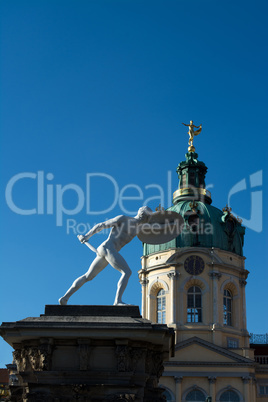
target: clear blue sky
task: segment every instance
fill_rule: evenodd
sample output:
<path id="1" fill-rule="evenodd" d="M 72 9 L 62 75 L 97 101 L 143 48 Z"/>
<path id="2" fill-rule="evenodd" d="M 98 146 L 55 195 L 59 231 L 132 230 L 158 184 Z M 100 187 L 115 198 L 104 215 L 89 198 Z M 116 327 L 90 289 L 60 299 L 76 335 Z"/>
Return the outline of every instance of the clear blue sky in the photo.
<path id="1" fill-rule="evenodd" d="M 266 167 L 267 128 L 267 1 L 175 0 L 158 1 L 122 0 L 4 1 L 0 3 L 1 25 L 1 290 L 1 321 L 13 321 L 42 314 L 46 304 L 56 304 L 75 278 L 85 272 L 94 255 L 77 241 L 74 231 L 79 223 L 91 225 L 122 213 L 122 209 L 133 212 L 150 197 L 157 197 L 147 203 L 153 208 L 159 203 L 159 187 L 165 192 L 164 206 L 169 207 L 171 194 L 177 187 L 176 168 L 187 150 L 187 130 L 180 123 L 193 120 L 196 125 L 203 124 L 202 134 L 194 140 L 199 158 L 208 165 L 207 182 L 212 193 L 213 205 L 221 208 L 226 205 L 231 189 L 239 183 L 231 198 L 231 208 L 248 222 L 245 240 L 246 267 L 250 272 L 246 289 L 249 332 L 268 333 L 267 310 L 267 208 L 262 208 L 259 195 L 263 195 L 263 206 L 267 205 Z M 112 304 L 119 274 L 109 267 L 72 297 L 72 304 Z M 124 297 L 127 302 L 139 305 L 142 298 L 137 272 L 140 268 L 141 244 L 136 239 L 121 252 L 134 271 Z M 90 214 L 82 207 L 80 212 L 67 215 L 54 210 L 65 185 L 72 183 L 82 189 L 78 196 L 72 189 L 62 194 L 65 209 L 74 209 L 86 192 L 86 174 L 99 174 L 91 177 L 87 200 Z M 11 210 L 5 199 L 5 189 L 14 176 L 26 173 L 32 175 L 14 183 L 12 196 L 13 204 L 25 211 L 39 207 L 39 214 L 21 215 Z M 11 361 L 11 349 L 1 340 L 0 368 Z M 50 214 L 45 200 L 42 214 L 42 187 L 49 200 Z M 105 236 L 99 235 L 91 240 L 97 246 Z M 73 228 L 67 234 L 68 219 L 72 219 Z M 116 185 L 121 193 L 120 198 L 115 198 Z M 126 195 L 141 199 L 129 200 L 121 198 Z M 38 172 L 39 194 L 35 176 Z M 171 175 L 171 190 L 167 182 Z"/>

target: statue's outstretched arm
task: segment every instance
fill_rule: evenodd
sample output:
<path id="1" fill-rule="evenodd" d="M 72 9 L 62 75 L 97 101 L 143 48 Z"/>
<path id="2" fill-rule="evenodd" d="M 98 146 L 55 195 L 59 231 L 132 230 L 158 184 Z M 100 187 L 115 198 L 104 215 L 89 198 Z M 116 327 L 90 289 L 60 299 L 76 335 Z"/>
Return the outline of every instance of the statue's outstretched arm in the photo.
<path id="1" fill-rule="evenodd" d="M 183 123 L 181 123 L 185 126 L 189 126 L 188 127 L 191 125 Z"/>
<path id="2" fill-rule="evenodd" d="M 121 215 L 106 221 L 96 224 L 84 237 L 85 240 L 83 241 L 86 241 L 95 234 L 103 230 L 103 229 L 110 228 L 119 224 L 123 215 Z"/>

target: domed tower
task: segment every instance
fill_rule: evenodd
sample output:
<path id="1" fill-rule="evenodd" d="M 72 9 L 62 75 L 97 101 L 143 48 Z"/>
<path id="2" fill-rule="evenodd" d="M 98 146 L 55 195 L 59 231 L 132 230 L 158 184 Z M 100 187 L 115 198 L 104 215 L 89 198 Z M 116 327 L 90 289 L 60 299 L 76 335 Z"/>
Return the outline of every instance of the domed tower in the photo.
<path id="1" fill-rule="evenodd" d="M 201 126 L 194 132 L 192 120 L 189 126 L 190 140 L 186 160 L 180 163 L 177 168 L 179 187 L 173 196 L 173 205 L 168 210 L 176 211 L 183 217 L 184 226 L 180 235 L 168 243 L 156 245 L 145 244 L 142 260 L 142 268 L 139 272 L 140 281 L 142 286 L 142 316 L 154 322 L 163 323 L 174 328 L 176 336 L 175 358 L 166 363 L 162 384 L 172 396 L 167 400 L 186 401 L 203 401 L 202 397 L 212 396 L 213 400 L 233 401 L 231 399 L 220 399 L 221 395 L 228 398 L 224 392 L 232 392 L 239 398 L 234 401 L 254 401 L 246 396 L 245 392 L 250 395 L 241 378 L 248 378 L 254 370 L 254 366 L 249 349 L 249 336 L 246 324 L 246 309 L 245 288 L 248 272 L 245 268 L 245 258 L 243 254 L 243 246 L 245 230 L 239 219 L 234 216 L 228 206 L 221 209 L 212 206 L 211 194 L 205 187 L 206 165 L 199 160 L 192 141 L 195 133 L 201 131 Z M 227 365 L 233 368 L 241 365 L 241 372 L 245 371 L 244 375 L 240 374 L 238 382 L 234 380 L 236 374 L 232 374 L 230 381 L 226 372 Z M 216 384 L 215 365 L 217 366 L 217 378 L 223 376 L 222 381 Z"/>

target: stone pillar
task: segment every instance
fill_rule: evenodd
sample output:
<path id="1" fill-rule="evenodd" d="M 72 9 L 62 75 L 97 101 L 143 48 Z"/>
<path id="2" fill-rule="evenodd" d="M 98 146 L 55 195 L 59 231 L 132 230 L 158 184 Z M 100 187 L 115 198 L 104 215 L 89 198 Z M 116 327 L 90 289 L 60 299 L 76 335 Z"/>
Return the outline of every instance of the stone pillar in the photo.
<path id="1" fill-rule="evenodd" d="M 175 394 L 176 402 L 181 402 L 182 394 L 182 384 L 181 386 L 183 378 L 184 377 L 174 377 L 175 383 L 176 384 L 175 389 Z"/>
<path id="2" fill-rule="evenodd" d="M 152 316 L 152 300 L 155 298 L 151 296 L 153 295 L 147 294 L 147 316 L 146 318 L 150 320 L 155 321 Z"/>
<path id="3" fill-rule="evenodd" d="M 247 326 L 246 319 L 246 306 L 245 291 L 245 287 L 247 283 L 248 282 L 244 279 L 240 279 L 239 281 L 241 289 L 242 297 L 242 310 L 241 314 L 242 318 L 242 328 L 245 330 Z"/>
<path id="4" fill-rule="evenodd" d="M 212 402 L 215 402 L 216 394 L 216 377 L 208 377 L 209 385 L 209 396 L 213 397 L 212 398 Z"/>
<path id="5" fill-rule="evenodd" d="M 251 402 L 250 397 L 250 379 L 252 379 L 248 376 L 244 377 L 242 377 L 243 385 L 243 391 L 244 401 L 247 402 Z"/>
<path id="6" fill-rule="evenodd" d="M 256 393 L 257 395 L 256 388 L 256 378 L 252 378 L 251 383 L 251 391 L 252 401 L 255 402 L 256 402 Z"/>
<path id="7" fill-rule="evenodd" d="M 146 287 L 149 281 L 147 279 L 143 278 L 144 279 L 140 279 L 140 283 L 142 288 L 142 299 L 141 314 L 143 318 L 147 318 L 146 313 L 146 292 L 147 294 L 146 289 L 147 291 Z"/>
<path id="8" fill-rule="evenodd" d="M 176 324 L 176 290 L 175 288 L 177 272 L 171 272 L 166 275 L 170 278 L 171 282 L 171 284 L 170 289 L 171 287 L 170 298 L 170 324 Z"/>
<path id="9" fill-rule="evenodd" d="M 177 316 L 177 317 L 179 324 L 184 324 L 184 311 L 186 310 L 187 306 L 187 296 L 186 299 L 186 306 L 184 303 L 184 299 L 185 299 L 184 295 L 184 291 L 185 290 L 181 289 L 178 294 L 179 298 L 178 304 L 179 316 Z"/>
<path id="10" fill-rule="evenodd" d="M 214 324 L 218 324 L 219 322 L 218 308 L 219 304 L 218 288 L 218 284 L 217 280 L 219 280 L 220 279 L 222 275 L 218 272 L 213 271 L 209 273 L 209 275 L 212 279 L 213 282 L 212 287 L 212 294 L 213 312 L 212 321 Z"/>

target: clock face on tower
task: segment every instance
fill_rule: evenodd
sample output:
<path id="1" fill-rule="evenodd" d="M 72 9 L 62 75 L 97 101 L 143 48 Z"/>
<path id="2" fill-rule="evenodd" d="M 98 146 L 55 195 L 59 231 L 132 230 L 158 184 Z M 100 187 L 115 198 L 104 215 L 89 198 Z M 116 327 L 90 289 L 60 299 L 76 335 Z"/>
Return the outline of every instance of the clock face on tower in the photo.
<path id="1" fill-rule="evenodd" d="M 202 273 L 204 269 L 205 266 L 204 261 L 201 257 L 194 255 L 192 255 L 187 258 L 184 263 L 184 267 L 187 273 L 191 274 L 192 275 L 198 275 Z"/>

